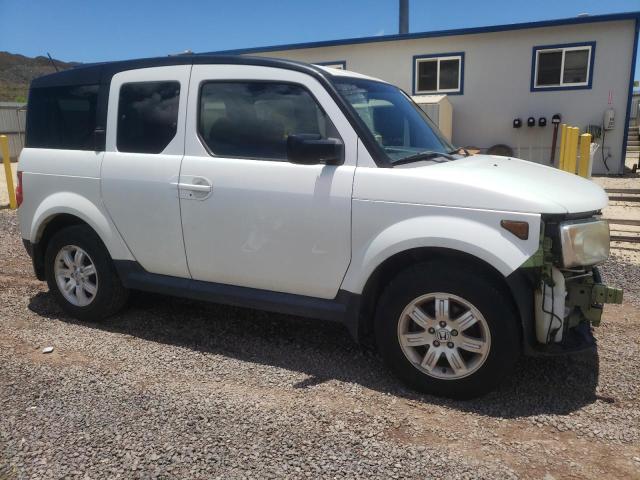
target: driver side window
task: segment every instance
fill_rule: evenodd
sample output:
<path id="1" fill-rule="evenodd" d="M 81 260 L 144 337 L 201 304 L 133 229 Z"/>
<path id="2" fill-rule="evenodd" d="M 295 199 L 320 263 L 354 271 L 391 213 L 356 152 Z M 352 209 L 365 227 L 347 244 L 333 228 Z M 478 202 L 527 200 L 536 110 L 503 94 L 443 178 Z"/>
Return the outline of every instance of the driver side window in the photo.
<path id="1" fill-rule="evenodd" d="M 295 134 L 308 134 L 317 135 L 321 138 L 338 138 L 338 134 L 330 119 L 307 90 L 302 86 L 294 84 L 258 81 L 241 81 L 227 82 L 213 81 L 202 84 L 200 93 L 198 127 L 199 136 L 213 155 L 219 156 L 286 161 L 287 136 Z"/>

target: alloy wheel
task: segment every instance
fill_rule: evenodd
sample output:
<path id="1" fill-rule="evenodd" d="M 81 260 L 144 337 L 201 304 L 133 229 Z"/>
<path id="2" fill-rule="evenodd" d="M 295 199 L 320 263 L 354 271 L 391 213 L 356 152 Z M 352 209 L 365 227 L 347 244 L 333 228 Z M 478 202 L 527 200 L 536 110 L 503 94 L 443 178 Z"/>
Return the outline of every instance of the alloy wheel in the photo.
<path id="1" fill-rule="evenodd" d="M 54 273 L 56 282 L 59 289 L 65 299 L 74 306 L 83 307 L 88 305 L 95 299 L 98 289 L 98 277 L 95 266 L 93 261 L 86 251 L 79 247 L 74 245 L 68 245 L 61 248 L 55 258 L 54 265 Z"/>
<path id="2" fill-rule="evenodd" d="M 449 293 L 437 292 L 423 295 L 410 302 L 400 315 L 397 332 L 399 343 L 404 354 L 414 367 L 427 375 L 443 380 L 456 380 L 471 375 L 481 367 L 487 359 L 491 345 L 491 336 L 487 321 L 477 308 L 465 299 Z"/>

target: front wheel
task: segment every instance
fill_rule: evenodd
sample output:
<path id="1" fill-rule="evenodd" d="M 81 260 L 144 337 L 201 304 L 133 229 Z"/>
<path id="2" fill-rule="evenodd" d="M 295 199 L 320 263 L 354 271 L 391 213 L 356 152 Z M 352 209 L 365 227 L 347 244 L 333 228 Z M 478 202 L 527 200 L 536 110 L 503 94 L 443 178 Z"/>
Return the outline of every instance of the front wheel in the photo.
<path id="1" fill-rule="evenodd" d="M 392 370 L 408 385 L 422 392 L 456 398 L 472 398 L 483 394 L 495 387 L 514 365 L 520 353 L 520 332 L 518 319 L 508 293 L 488 275 L 481 270 L 456 261 L 447 262 L 439 260 L 423 263 L 402 272 L 387 286 L 378 304 L 375 322 L 376 341 L 383 357 Z"/>

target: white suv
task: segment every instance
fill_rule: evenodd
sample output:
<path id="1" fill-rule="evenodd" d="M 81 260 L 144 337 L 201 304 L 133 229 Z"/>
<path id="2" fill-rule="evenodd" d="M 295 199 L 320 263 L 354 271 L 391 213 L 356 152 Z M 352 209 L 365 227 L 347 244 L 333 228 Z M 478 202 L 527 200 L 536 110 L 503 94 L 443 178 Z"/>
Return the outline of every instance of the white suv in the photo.
<path id="1" fill-rule="evenodd" d="M 494 387 L 512 367 L 520 354 L 545 355 L 594 348 L 591 326 L 599 323 L 603 302 L 621 302 L 621 291 L 602 285 L 594 265 L 608 258 L 609 226 L 597 216 L 608 200 L 601 188 L 574 175 L 513 158 L 460 154 L 404 92 L 385 82 L 350 72 L 276 59 L 192 55 L 88 65 L 43 77 L 32 82 L 29 98 L 26 143 L 19 162 L 20 228 L 36 272 L 69 315 L 92 322 L 116 313 L 124 305 L 130 288 L 343 322 L 357 340 L 375 343 L 390 367 L 409 385 L 424 392 L 456 397 L 476 396 Z"/>

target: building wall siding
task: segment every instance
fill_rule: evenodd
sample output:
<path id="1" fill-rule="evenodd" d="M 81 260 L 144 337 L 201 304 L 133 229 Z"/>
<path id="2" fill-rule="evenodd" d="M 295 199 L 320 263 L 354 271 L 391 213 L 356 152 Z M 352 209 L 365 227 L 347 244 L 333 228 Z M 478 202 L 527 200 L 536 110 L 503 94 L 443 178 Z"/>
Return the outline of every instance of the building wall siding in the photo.
<path id="1" fill-rule="evenodd" d="M 0 135 L 7 135 L 9 142 L 10 156 L 12 161 L 16 161 L 24 145 L 24 139 L 26 120 L 26 112 L 25 105 L 20 103 L 6 102 L 0 102 Z"/>
<path id="2" fill-rule="evenodd" d="M 413 55 L 465 52 L 464 77 L 464 95 L 449 95 L 453 108 L 453 142 L 458 145 L 485 148 L 501 143 L 512 146 L 517 156 L 542 163 L 548 163 L 552 138 L 551 115 L 560 112 L 563 122 L 584 128 L 590 124 L 600 125 L 611 94 L 613 107 L 616 113 L 616 128 L 606 133 L 604 155 L 611 154 L 608 163 L 611 173 L 623 173 L 622 147 L 635 29 L 635 20 L 615 21 L 452 36 L 265 52 L 252 54 L 311 62 L 346 61 L 347 69 L 380 78 L 396 85 L 411 94 L 413 88 Z M 530 91 L 533 46 L 570 43 L 596 42 L 592 83 L 592 89 L 549 91 Z M 548 127 L 525 127 L 518 130 L 512 128 L 512 120 L 519 116 L 525 124 L 528 116 L 547 117 Z M 608 173 L 599 154 L 594 163 L 594 173 Z"/>

